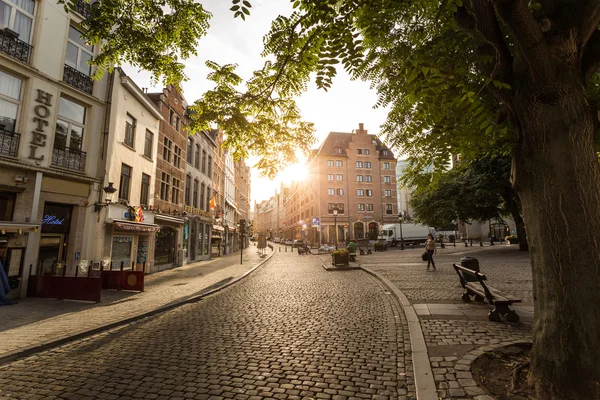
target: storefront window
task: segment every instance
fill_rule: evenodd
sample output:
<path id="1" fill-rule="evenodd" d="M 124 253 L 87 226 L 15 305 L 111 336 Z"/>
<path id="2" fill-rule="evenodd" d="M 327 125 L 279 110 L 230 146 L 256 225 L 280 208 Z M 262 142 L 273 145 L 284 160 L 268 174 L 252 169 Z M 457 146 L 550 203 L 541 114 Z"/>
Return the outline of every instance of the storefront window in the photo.
<path id="1" fill-rule="evenodd" d="M 210 226 L 211 225 L 207 224 L 205 226 L 205 231 L 204 250 L 204 254 L 207 255 L 209 254 L 210 248 L 209 250 L 210 236 Z"/>
<path id="2" fill-rule="evenodd" d="M 155 262 L 157 265 L 162 264 L 174 263 L 175 250 L 176 248 L 176 231 L 171 228 L 167 228 L 163 227 L 156 235 L 155 256 Z"/>
<path id="3" fill-rule="evenodd" d="M 117 270 L 121 269 L 121 263 L 125 270 L 131 269 L 131 258 L 132 236 L 120 235 L 113 236 L 113 241 L 111 259 L 111 270 Z"/>

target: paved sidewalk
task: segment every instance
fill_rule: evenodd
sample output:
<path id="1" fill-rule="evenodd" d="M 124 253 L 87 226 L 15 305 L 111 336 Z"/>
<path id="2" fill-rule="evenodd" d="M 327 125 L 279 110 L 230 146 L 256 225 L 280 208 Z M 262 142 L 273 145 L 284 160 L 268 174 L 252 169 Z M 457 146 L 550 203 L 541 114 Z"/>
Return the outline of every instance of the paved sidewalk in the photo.
<path id="1" fill-rule="evenodd" d="M 25 298 L 19 300 L 19 305 L 0 307 L 0 359 L 29 349 L 95 329 L 187 300 L 224 285 L 240 277 L 263 261 L 258 255 L 255 246 L 244 250 L 243 265 L 240 265 L 240 252 L 213 260 L 200 262 L 146 276 L 144 293 L 136 292 L 109 290 L 104 290 L 102 294 L 102 302 L 97 304 L 85 302 L 39 298 Z"/>

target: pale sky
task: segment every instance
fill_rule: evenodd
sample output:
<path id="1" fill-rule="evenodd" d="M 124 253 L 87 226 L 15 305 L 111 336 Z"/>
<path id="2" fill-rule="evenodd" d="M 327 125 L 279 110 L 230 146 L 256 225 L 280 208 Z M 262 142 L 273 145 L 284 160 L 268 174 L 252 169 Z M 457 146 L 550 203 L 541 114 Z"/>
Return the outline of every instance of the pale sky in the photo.
<path id="1" fill-rule="evenodd" d="M 245 78 L 250 77 L 253 71 L 262 67 L 264 60 L 260 56 L 262 49 L 262 37 L 268 32 L 272 20 L 279 15 L 289 15 L 292 9 L 290 0 L 252 0 L 251 16 L 244 21 L 238 18 L 234 19 L 233 14 L 229 9 L 232 5 L 230 0 L 200 0 L 204 7 L 213 14 L 208 35 L 198 42 L 198 56 L 185 61 L 186 70 L 189 80 L 183 83 L 184 95 L 190 105 L 213 85 L 205 79 L 209 71 L 204 65 L 207 59 L 221 64 L 234 63 L 239 65 L 237 73 Z M 312 84 L 304 95 L 296 99 L 304 119 L 315 124 L 318 145 L 320 144 L 330 131 L 352 132 L 362 122 L 372 135 L 379 133 L 379 126 L 385 121 L 386 110 L 371 108 L 376 102 L 376 92 L 370 89 L 368 83 L 350 80 L 343 70 L 339 70 L 331 89 L 327 92 L 318 89 Z M 289 181 L 300 166 L 296 166 L 284 171 L 274 180 L 259 177 L 259 171 L 252 169 L 251 196 L 252 203 L 267 199 L 274 194 L 281 181 Z M 124 67 L 128 75 L 132 77 L 140 87 L 149 87 L 151 91 L 159 91 L 160 87 L 151 87 L 150 76 L 146 71 L 138 71 L 131 67 Z M 254 161 L 250 158 L 249 165 Z"/>

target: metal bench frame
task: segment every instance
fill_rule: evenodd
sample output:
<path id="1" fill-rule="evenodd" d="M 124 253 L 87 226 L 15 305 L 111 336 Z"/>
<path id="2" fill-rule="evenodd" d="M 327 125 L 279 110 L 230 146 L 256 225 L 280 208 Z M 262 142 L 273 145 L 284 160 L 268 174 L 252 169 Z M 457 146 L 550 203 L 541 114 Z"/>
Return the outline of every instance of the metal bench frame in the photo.
<path id="1" fill-rule="evenodd" d="M 473 295 L 476 301 L 483 301 L 487 299 L 490 305 L 495 307 L 489 312 L 488 317 L 490 321 L 500 321 L 500 315 L 505 315 L 509 322 L 519 322 L 519 315 L 513 310 L 508 307 L 515 303 L 522 302 L 517 298 L 508 296 L 496 289 L 484 283 L 487 279 L 485 275 L 453 263 L 453 266 L 459 277 L 462 286 L 466 291 L 461 298 L 465 302 L 470 302 Z M 462 274 L 477 278 L 477 282 L 468 282 Z M 479 288 L 477 285 L 479 282 Z"/>

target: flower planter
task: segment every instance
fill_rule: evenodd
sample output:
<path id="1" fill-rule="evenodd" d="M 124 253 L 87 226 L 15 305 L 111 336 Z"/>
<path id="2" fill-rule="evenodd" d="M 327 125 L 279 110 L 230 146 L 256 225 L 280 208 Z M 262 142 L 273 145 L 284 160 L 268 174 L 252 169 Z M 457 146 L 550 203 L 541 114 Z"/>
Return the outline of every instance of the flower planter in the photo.
<path id="1" fill-rule="evenodd" d="M 332 254 L 332 265 L 337 266 L 348 266 L 349 264 L 349 254 L 346 252 L 339 254 Z"/>

